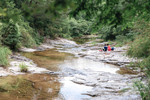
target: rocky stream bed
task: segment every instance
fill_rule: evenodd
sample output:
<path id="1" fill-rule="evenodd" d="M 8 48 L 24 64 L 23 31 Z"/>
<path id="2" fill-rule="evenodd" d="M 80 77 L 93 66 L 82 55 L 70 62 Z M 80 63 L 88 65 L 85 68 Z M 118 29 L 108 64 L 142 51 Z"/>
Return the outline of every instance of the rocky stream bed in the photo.
<path id="1" fill-rule="evenodd" d="M 125 55 L 126 49 L 127 51 L 127 46 L 121 47 L 115 47 L 115 51 L 104 52 L 98 50 L 103 47 L 105 43 L 95 42 L 91 41 L 83 44 L 76 44 L 75 42 L 64 39 L 59 39 L 55 40 L 45 39 L 45 43 L 34 49 L 28 48 L 21 48 L 20 51 L 25 53 L 15 53 L 10 57 L 11 61 L 10 62 L 10 66 L 7 68 L 0 67 L 0 76 L 8 78 L 7 76 L 16 77 L 23 75 L 24 79 L 29 81 L 33 84 L 32 88 L 36 89 L 36 92 L 32 93 L 31 97 L 26 93 L 22 96 L 18 95 L 12 99 L 8 98 L 11 100 L 18 97 L 18 100 L 142 100 L 138 92 L 133 86 L 134 81 L 141 79 L 142 74 L 139 69 L 126 68 L 125 66 L 133 62 L 137 61 L 137 59 L 130 58 Z M 20 72 L 19 64 L 25 63 L 28 67 L 28 73 Z M 7 100 L 4 95 L 0 91 L 0 96 L 4 97 L 0 100 Z M 46 98 L 42 97 L 42 93 L 45 93 L 44 97 Z M 39 80 L 36 78 L 41 77 Z M 94 41 L 99 41 L 98 39 Z"/>

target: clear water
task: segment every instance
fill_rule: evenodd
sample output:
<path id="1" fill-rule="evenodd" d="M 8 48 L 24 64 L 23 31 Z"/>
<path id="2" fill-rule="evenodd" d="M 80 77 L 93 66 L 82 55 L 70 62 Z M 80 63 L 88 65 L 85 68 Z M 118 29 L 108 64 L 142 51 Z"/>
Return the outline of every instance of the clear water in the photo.
<path id="1" fill-rule="evenodd" d="M 92 87 L 79 84 L 77 84 L 71 81 L 71 80 L 75 78 L 74 75 L 79 74 L 88 74 L 88 72 L 94 72 L 98 73 L 99 71 L 112 73 L 115 74 L 117 70 L 119 70 L 120 69 L 115 66 L 111 65 L 102 63 L 103 62 L 96 62 L 88 59 L 82 58 L 77 58 L 70 54 L 66 53 L 59 52 L 55 50 L 48 50 L 46 51 L 30 53 L 24 53 L 24 57 L 25 56 L 31 59 L 36 63 L 38 64 L 38 66 L 46 68 L 50 70 L 55 71 L 62 73 L 60 80 L 60 84 L 61 84 L 59 91 L 59 95 L 61 95 L 56 100 L 62 99 L 62 98 L 66 100 L 81 100 L 84 98 L 89 98 L 89 96 L 87 95 L 82 95 L 84 94 L 88 91 L 92 91 Z"/>

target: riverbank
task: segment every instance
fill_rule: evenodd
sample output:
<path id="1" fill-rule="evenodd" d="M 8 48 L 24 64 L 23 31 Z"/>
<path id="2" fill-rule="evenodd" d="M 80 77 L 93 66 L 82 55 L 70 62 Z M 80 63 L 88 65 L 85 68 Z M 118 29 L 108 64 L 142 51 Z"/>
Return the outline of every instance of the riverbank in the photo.
<path id="1" fill-rule="evenodd" d="M 26 73 L 30 74 L 41 73 L 52 73 L 52 71 L 50 71 L 44 68 L 38 67 L 37 64 L 35 64 L 32 60 L 27 58 L 23 56 L 20 56 L 22 55 L 18 53 L 14 53 L 14 54 L 10 56 L 9 61 L 10 59 L 10 64 L 6 67 L 0 67 L 0 76 L 3 77 L 1 76 L 15 75 L 26 74 Z M 19 67 L 21 64 L 26 65 L 28 70 L 27 72 L 21 72 L 21 68 Z"/>

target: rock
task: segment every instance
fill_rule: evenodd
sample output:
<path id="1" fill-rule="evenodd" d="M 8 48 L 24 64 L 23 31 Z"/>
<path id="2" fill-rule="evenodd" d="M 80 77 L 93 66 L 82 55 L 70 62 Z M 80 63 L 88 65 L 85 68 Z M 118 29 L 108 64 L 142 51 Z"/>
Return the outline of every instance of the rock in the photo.
<path id="1" fill-rule="evenodd" d="M 19 49 L 19 51 L 24 52 L 31 52 L 38 51 L 36 49 L 28 48 L 23 47 Z"/>
<path id="2" fill-rule="evenodd" d="M 22 61 L 31 61 L 31 60 L 23 56 L 19 55 L 11 55 L 10 58 L 15 60 Z"/>

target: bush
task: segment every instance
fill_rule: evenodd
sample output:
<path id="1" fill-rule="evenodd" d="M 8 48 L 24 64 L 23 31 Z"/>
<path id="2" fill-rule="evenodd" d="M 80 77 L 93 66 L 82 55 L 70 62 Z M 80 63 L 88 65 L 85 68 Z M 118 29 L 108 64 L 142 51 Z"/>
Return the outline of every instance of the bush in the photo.
<path id="1" fill-rule="evenodd" d="M 141 68 L 143 68 L 143 70 L 144 70 L 146 75 L 150 78 L 150 56 L 146 58 L 141 62 L 140 66 L 141 64 Z"/>
<path id="2" fill-rule="evenodd" d="M 25 18 L 21 13 L 22 13 L 21 9 L 16 8 L 16 7 L 13 1 L 9 0 L 3 1 L 4 4 L 0 8 L 1 9 L 5 8 L 4 10 L 4 14 L 6 15 L 0 16 L 1 17 L 0 22 L 1 22 L 0 27 L 1 25 L 0 30 L 0 40 L 1 44 L 8 46 L 11 49 L 16 50 L 22 46 L 30 47 L 31 46 L 35 46 L 37 42 L 38 44 L 39 42 L 37 38 L 37 34 L 34 33 L 36 33 L 35 30 L 30 27 L 28 22 L 27 22 Z"/>
<path id="3" fill-rule="evenodd" d="M 116 37 L 116 41 L 119 46 L 122 46 L 123 45 L 132 43 L 135 39 L 136 36 L 140 34 L 140 33 L 132 31 L 128 31 L 130 32 L 124 35 L 117 35 Z"/>
<path id="4" fill-rule="evenodd" d="M 135 32 L 137 33 L 137 37 L 136 35 L 135 39 L 130 46 L 129 50 L 127 52 L 128 55 L 132 57 L 143 58 L 143 61 L 140 62 L 138 66 L 140 65 L 140 69 L 141 67 L 142 69 L 145 73 L 146 79 L 145 77 L 145 81 L 147 82 L 143 83 L 140 81 L 135 82 L 135 85 L 138 89 L 143 100 L 150 100 L 150 94 L 149 96 L 150 92 L 150 27 L 149 29 L 150 25 L 149 23 L 150 23 L 150 22 L 146 22 L 147 21 L 139 20 L 141 21 L 137 21 L 133 27 Z"/>
<path id="5" fill-rule="evenodd" d="M 102 34 L 101 38 L 105 40 L 114 40 L 115 39 L 115 35 L 113 35 L 113 27 L 111 26 L 104 26 L 99 30 L 99 34 Z"/>
<path id="6" fill-rule="evenodd" d="M 128 51 L 127 54 L 133 57 L 148 57 L 150 54 L 150 34 L 142 34 L 138 36 L 137 37 L 133 43 L 132 42 L 131 46 Z"/>
<path id="7" fill-rule="evenodd" d="M 22 72 L 27 72 L 28 70 L 28 66 L 23 63 L 21 64 L 19 64 L 20 70 Z"/>
<path id="8" fill-rule="evenodd" d="M 8 64 L 8 57 L 11 53 L 11 51 L 6 47 L 0 47 L 0 65 L 5 66 L 9 65 Z"/>
<path id="9" fill-rule="evenodd" d="M 38 36 L 34 34 L 35 31 L 29 26 L 28 22 L 25 22 L 21 20 L 19 24 L 19 31 L 21 35 L 20 38 L 21 36 L 20 43 L 21 45 L 26 47 L 37 46 L 35 45 L 39 42 L 36 42 L 37 37 Z"/>
<path id="10" fill-rule="evenodd" d="M 150 56 L 146 58 L 140 63 L 140 66 L 143 70 L 144 71 L 146 76 L 146 80 L 145 81 L 147 82 L 143 83 L 141 81 L 137 81 L 136 80 L 135 85 L 140 93 L 140 94 L 142 98 L 142 100 L 150 100 L 150 94 L 149 96 L 150 92 Z"/>
<path id="11" fill-rule="evenodd" d="M 2 40 L 2 44 L 3 44 L 10 47 L 10 49 L 14 49 L 13 50 L 17 49 L 17 46 L 20 41 L 20 33 L 18 31 L 17 25 L 12 23 L 11 23 L 7 25 L 2 29 L 2 35 L 1 33 L 2 38 L 1 42 Z"/>
<path id="12" fill-rule="evenodd" d="M 142 100 L 150 100 L 150 94 L 149 96 L 150 92 L 150 81 L 149 81 L 145 84 L 144 84 L 139 81 L 135 82 L 135 85 L 140 93 L 140 94 L 142 98 Z"/>
<path id="13" fill-rule="evenodd" d="M 82 19 L 78 19 L 78 20 L 74 18 L 66 18 L 62 23 L 61 28 L 62 26 L 62 32 L 61 30 L 62 36 L 69 37 L 80 37 L 84 35 L 88 35 L 92 33 L 91 32 L 90 26 L 93 24 L 91 23 L 93 22 Z"/>

